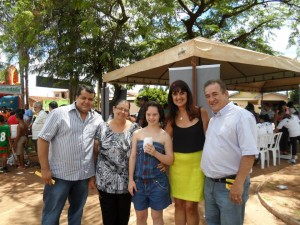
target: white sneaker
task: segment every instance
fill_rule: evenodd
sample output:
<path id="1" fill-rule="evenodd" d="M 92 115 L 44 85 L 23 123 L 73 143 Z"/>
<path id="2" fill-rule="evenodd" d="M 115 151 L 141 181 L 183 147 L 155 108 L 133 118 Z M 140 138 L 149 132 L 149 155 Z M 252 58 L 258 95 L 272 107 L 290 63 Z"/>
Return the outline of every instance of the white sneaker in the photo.
<path id="1" fill-rule="evenodd" d="M 289 162 L 287 163 L 296 164 L 296 160 L 295 159 L 291 159 L 287 161 Z"/>

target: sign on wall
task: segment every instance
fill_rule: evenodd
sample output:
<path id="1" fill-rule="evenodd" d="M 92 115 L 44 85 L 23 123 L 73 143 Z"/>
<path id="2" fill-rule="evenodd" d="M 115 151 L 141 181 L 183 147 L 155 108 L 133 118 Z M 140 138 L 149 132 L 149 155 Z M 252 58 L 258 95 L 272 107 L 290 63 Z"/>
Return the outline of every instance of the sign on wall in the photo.
<path id="1" fill-rule="evenodd" d="M 0 94 L 19 94 L 23 93 L 21 91 L 21 86 L 19 85 L 0 85 Z"/>

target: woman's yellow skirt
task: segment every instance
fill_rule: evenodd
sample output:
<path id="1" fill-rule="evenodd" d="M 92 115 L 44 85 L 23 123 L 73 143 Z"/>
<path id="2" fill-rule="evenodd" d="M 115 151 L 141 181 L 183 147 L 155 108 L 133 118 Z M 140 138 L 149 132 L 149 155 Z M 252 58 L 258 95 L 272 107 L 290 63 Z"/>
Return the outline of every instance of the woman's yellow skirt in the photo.
<path id="1" fill-rule="evenodd" d="M 191 153 L 174 153 L 174 162 L 172 166 L 170 166 L 169 176 L 170 176 L 171 195 L 175 198 L 183 200 L 191 201 L 196 202 L 202 201 L 204 198 L 204 175 L 200 167 L 200 164 L 202 156 L 202 151 Z"/>

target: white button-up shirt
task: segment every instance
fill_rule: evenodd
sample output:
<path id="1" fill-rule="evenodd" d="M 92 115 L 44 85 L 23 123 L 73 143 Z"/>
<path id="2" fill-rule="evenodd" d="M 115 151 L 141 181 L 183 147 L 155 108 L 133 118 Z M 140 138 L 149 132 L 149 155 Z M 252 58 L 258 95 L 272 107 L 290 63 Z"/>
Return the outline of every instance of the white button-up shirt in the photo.
<path id="1" fill-rule="evenodd" d="M 254 116 L 248 111 L 230 102 L 210 119 L 209 125 L 206 134 L 206 136 L 201 163 L 201 168 L 206 176 L 212 178 L 220 178 L 237 174 L 240 165 L 241 157 L 245 155 L 258 155 L 259 153 L 257 147 L 257 129 Z"/>

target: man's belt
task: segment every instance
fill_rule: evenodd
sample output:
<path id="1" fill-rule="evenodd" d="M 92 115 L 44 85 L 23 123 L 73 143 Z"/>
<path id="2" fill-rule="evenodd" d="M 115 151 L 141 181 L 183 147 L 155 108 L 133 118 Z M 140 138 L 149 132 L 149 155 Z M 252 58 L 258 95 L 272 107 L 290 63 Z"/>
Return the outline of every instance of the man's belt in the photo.
<path id="1" fill-rule="evenodd" d="M 227 183 L 226 180 L 227 179 L 235 179 L 236 177 L 236 175 L 229 175 L 231 176 L 227 176 L 222 178 L 208 178 L 215 182 L 223 183 Z"/>

